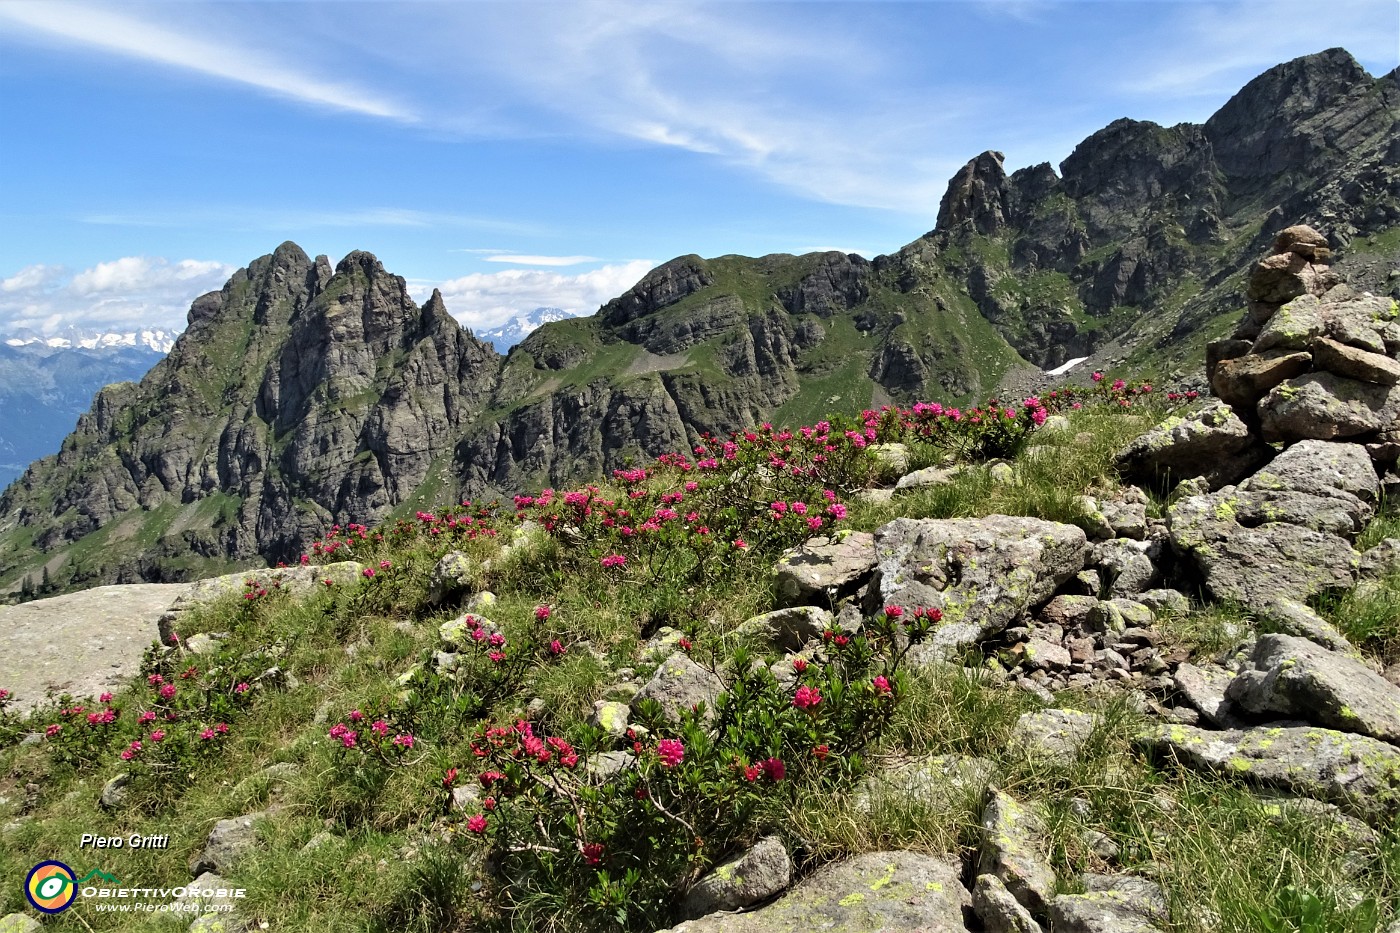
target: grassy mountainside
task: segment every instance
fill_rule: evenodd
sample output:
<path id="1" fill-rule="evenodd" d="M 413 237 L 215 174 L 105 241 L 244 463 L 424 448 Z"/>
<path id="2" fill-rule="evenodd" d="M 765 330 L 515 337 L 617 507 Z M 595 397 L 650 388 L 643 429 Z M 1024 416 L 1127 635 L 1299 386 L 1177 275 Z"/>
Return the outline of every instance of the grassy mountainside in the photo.
<path id="1" fill-rule="evenodd" d="M 775 606 L 775 561 L 782 549 L 815 534 L 871 530 L 895 518 L 1020 514 L 1091 526 L 1079 493 L 1114 494 L 1113 453 L 1164 411 L 1147 396 L 1106 389 L 1044 398 L 1067 417 L 1037 431 L 1044 407 L 943 416 L 869 417 L 785 435 L 768 429 L 624 471 L 586 487 L 519 498 L 515 506 L 424 514 L 376 529 L 345 526 L 314 547 L 313 563 L 355 559 L 365 571 L 298 602 L 261 583 L 184 617 L 178 647 L 153 647 L 143 676 L 112 697 L 0 720 L 0 877 L 18 879 L 39 859 L 58 858 L 81 870 L 95 863 L 130 885 L 181 885 L 215 820 L 256 813 L 254 846 L 226 875 L 247 892 L 237 915 L 257 927 L 335 931 L 655 930 L 674 922 L 684 891 L 699 875 L 762 836 L 779 835 L 802 875 L 847 854 L 900 848 L 969 858 L 981 843 L 982 789 L 968 785 L 935 807 L 904 791 L 862 798 L 865 776 L 926 755 L 976 756 L 989 762 L 997 787 L 1043 806 L 1058 891 L 1076 891 L 1080 871 L 1148 873 L 1168 892 L 1166 930 L 1379 931 L 1400 905 L 1400 838 L 1393 823 L 1362 844 L 1325 809 L 1286 808 L 1233 777 L 1204 778 L 1141 754 L 1131 738 L 1153 714 L 1131 691 L 1104 685 L 1045 698 L 1011 684 L 1006 671 L 1017 659 L 980 648 L 951 663 L 908 664 L 900 646 L 925 623 L 866 609 L 860 638 L 793 656 L 744 621 Z M 595 700 L 626 700 L 679 650 L 726 687 L 707 704 L 722 727 L 707 732 L 704 708 L 668 720 L 656 706 L 634 705 L 633 732 L 615 735 L 590 722 Z M 1153 627 L 1161 649 L 1204 663 L 1234 645 L 1255 623 L 1229 607 L 1199 606 L 1161 614 Z M 1010 739 L 1020 716 L 1050 704 L 1099 714 L 1092 734 L 1071 761 L 1028 758 Z M 1326 610 L 1373 657 L 1400 660 L 1400 632 L 1383 609 L 1400 598 L 1399 580 Z M 861 491 L 901 472 L 865 435 L 866 422 L 878 440 L 906 442 L 911 465 L 963 465 L 952 480 L 890 500 Z M 94 912 L 82 903 L 46 927 L 100 930 L 170 929 L 161 917 Z M 169 849 L 79 852 L 79 833 L 169 833 Z M 583 777 L 626 750 L 639 766 L 608 779 Z M 132 776 L 119 803 L 98 805 L 103 783 L 120 772 Z M 25 907 L 17 884 L 0 887 L 0 914 Z M 18 744 L 26 732 L 60 726 L 36 746 Z M 447 577 L 432 572 L 447 551 L 461 552 Z M 1372 543 L 1397 523 L 1382 517 L 1362 542 Z M 111 708 L 115 722 L 88 724 L 88 712 Z"/>

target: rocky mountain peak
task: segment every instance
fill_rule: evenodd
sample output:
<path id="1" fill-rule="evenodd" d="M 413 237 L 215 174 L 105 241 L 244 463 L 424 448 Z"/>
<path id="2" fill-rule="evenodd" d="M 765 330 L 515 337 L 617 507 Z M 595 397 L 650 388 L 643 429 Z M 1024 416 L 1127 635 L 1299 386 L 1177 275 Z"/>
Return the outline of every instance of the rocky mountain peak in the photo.
<path id="1" fill-rule="evenodd" d="M 691 254 L 673 259 L 650 271 L 634 286 L 621 296 L 605 304 L 599 311 L 600 320 L 609 325 L 621 325 L 656 312 L 713 283 L 714 277 L 701 257 Z"/>
<path id="2" fill-rule="evenodd" d="M 994 235 L 1006 226 L 1012 212 L 1011 191 L 1003 164 L 1004 156 L 1001 152 L 985 151 L 967 163 L 951 180 L 940 205 L 936 227 L 940 231 L 951 231 L 965 228 L 982 235 Z"/>
<path id="3" fill-rule="evenodd" d="M 1375 109 L 1387 106 L 1383 99 L 1365 102 L 1376 82 L 1345 49 L 1335 48 L 1280 64 L 1251 81 L 1205 122 L 1205 131 L 1214 146 L 1217 163 L 1229 177 L 1267 181 L 1290 168 L 1312 170 L 1319 160 L 1338 161 L 1345 156 L 1349 136 L 1354 144 Z M 1390 119 L 1395 117 L 1392 100 Z"/>

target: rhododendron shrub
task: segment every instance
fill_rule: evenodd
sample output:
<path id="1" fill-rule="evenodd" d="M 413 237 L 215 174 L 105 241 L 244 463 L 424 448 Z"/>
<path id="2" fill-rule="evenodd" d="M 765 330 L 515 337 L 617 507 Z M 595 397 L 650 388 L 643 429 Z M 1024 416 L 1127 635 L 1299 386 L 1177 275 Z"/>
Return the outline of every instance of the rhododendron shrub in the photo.
<path id="1" fill-rule="evenodd" d="M 120 700 L 106 692 L 93 701 L 78 701 L 68 696 L 60 697 L 56 711 L 43 724 L 44 746 L 54 760 L 79 770 L 118 768 L 128 774 L 128 792 L 146 809 L 157 808 L 174 799 L 197 776 L 201 768 L 216 761 L 233 726 L 247 715 L 267 681 L 268 662 L 229 650 L 196 655 L 178 647 L 154 647 L 147 652 L 138 686 L 126 692 Z"/>
<path id="2" fill-rule="evenodd" d="M 863 633 L 830 634 L 818 656 L 789 666 L 796 678 L 781 680 L 744 650 L 725 669 L 745 672 L 729 683 L 710 711 L 699 705 L 671 722 L 653 700 L 637 704 L 635 724 L 618 748 L 601 730 L 590 730 L 578 744 L 542 734 L 528 720 L 480 728 L 471 744 L 483 805 L 461 816 L 468 837 L 482 839 L 507 880 L 493 895 L 502 912 L 517 915 L 521 928 L 569 917 L 582 929 L 609 924 L 661 927 L 670 924 L 679 895 L 709 867 L 732 854 L 741 841 L 770 830 L 800 795 L 846 788 L 864 772 L 864 751 L 882 737 L 909 685 L 903 659 L 942 619 L 938 610 L 899 611 L 892 608 L 867 621 Z M 595 772 L 608 760 L 615 768 L 617 750 L 629 756 L 607 779 Z M 537 895 L 552 892 L 547 906 Z"/>

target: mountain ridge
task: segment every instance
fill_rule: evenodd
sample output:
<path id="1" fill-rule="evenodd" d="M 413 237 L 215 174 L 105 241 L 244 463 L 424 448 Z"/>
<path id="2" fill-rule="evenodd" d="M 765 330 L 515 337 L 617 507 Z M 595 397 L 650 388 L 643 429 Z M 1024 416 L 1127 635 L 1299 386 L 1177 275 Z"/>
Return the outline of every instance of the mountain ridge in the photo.
<path id="1" fill-rule="evenodd" d="M 1231 330 L 1243 311 L 1243 277 L 1255 254 L 1283 227 L 1307 220 L 1326 232 L 1354 286 L 1394 292 L 1400 201 L 1400 77 L 1371 78 L 1341 49 L 1280 64 L 1249 83 L 1204 124 L 1167 127 L 1123 118 L 1090 136 L 1055 170 L 1046 163 L 1006 173 L 1000 153 L 982 152 L 954 176 L 940 204 L 935 229 L 893 253 L 870 260 L 837 252 L 755 257 L 686 255 L 664 263 L 593 315 L 543 324 L 503 356 L 448 316 L 436 291 L 421 308 L 370 253 L 353 252 L 334 267 L 287 242 L 192 304 L 188 329 L 140 385 L 103 390 L 57 456 L 38 462 L 0 497 L 0 539 L 16 557 L 0 560 L 0 586 L 14 587 L 43 567 L 62 585 L 184 578 L 196 560 L 294 559 L 303 543 L 336 520 L 371 521 L 440 502 L 584 480 L 633 461 L 766 421 L 802 422 L 837 407 L 859 408 L 930 397 L 957 403 L 1039 381 L 1043 371 L 1086 356 L 1080 373 L 1121 363 L 1164 376 Z"/>

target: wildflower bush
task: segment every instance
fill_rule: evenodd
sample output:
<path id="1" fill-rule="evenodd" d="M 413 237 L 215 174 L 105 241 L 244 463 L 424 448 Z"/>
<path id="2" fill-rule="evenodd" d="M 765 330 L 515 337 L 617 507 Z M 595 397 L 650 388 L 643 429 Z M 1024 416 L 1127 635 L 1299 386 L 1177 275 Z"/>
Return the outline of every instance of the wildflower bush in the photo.
<path id="1" fill-rule="evenodd" d="M 857 635 L 827 631 L 819 658 L 794 658 L 782 679 L 743 650 L 733 656 L 728 668 L 738 671 L 711 711 L 699 705 L 671 723 L 654 702 L 638 704 L 638 727 L 628 731 L 628 762 L 607 780 L 599 778 L 600 754 L 609 750 L 601 732 L 588 733 L 578 747 L 557 736 L 543 736 L 527 721 L 481 728 L 471 746 L 481 790 L 480 810 L 464 817 L 465 833 L 481 838 L 509 882 L 495 893 L 515 928 L 541 928 L 570 917 L 585 929 L 655 928 L 671 923 L 679 894 L 712 864 L 732 854 L 739 843 L 774 827 L 780 813 L 800 795 L 833 790 L 864 774 L 864 751 L 881 738 L 909 684 L 903 661 L 909 648 L 923 640 L 942 617 L 937 610 L 907 612 L 890 606 Z"/>

